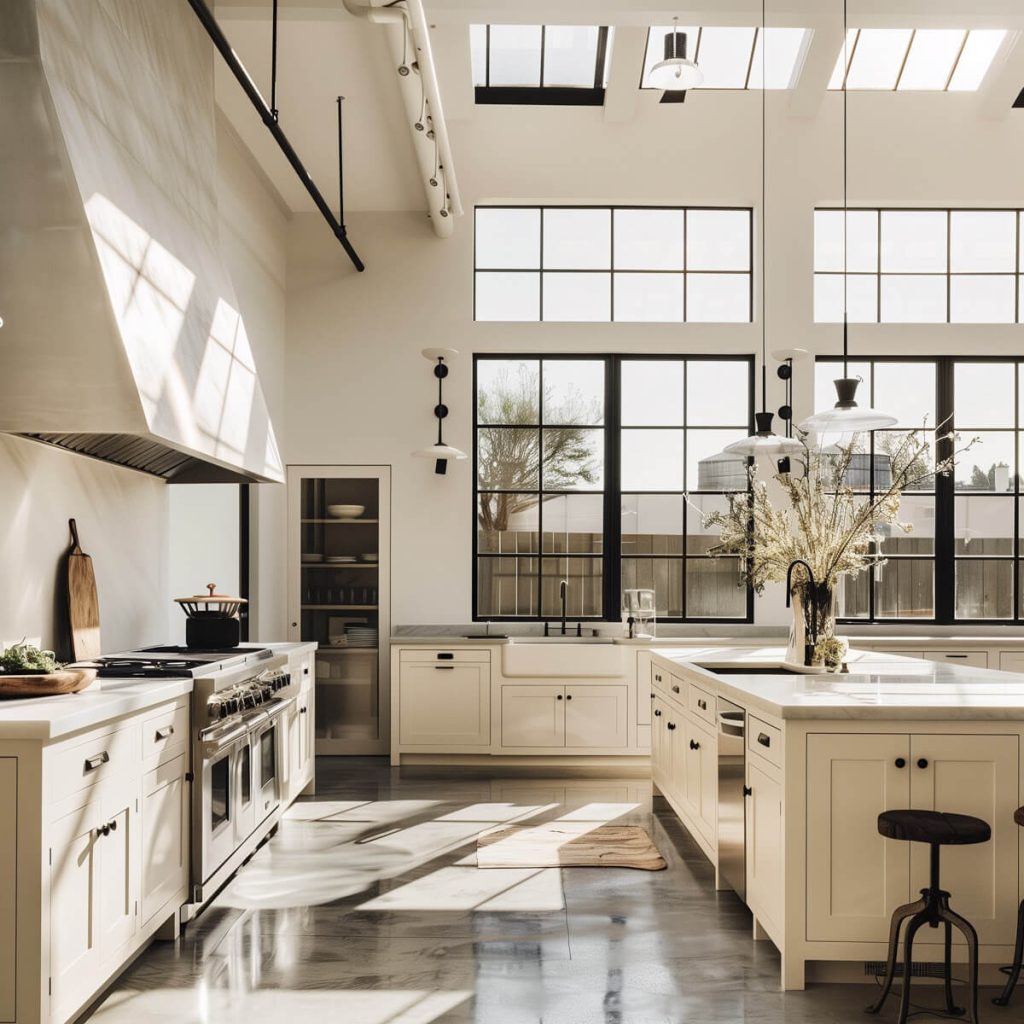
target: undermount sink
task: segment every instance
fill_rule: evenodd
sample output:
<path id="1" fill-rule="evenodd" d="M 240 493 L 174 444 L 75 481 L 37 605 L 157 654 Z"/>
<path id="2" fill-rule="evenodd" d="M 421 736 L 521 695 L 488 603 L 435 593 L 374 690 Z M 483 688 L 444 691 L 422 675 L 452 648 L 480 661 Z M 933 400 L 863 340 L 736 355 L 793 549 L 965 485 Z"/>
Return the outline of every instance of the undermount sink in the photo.
<path id="1" fill-rule="evenodd" d="M 746 676 L 791 674 L 796 675 L 804 675 L 823 674 L 826 670 L 820 667 L 804 667 L 778 664 L 773 666 L 725 665 L 714 666 L 708 665 L 701 665 L 700 667 L 717 675 L 741 675 Z"/>
<path id="2" fill-rule="evenodd" d="M 614 644 L 616 638 L 607 636 L 578 636 L 574 634 L 560 635 L 561 634 L 535 637 L 513 637 L 509 639 L 510 644 L 584 644 L 588 645 L 597 644 Z"/>

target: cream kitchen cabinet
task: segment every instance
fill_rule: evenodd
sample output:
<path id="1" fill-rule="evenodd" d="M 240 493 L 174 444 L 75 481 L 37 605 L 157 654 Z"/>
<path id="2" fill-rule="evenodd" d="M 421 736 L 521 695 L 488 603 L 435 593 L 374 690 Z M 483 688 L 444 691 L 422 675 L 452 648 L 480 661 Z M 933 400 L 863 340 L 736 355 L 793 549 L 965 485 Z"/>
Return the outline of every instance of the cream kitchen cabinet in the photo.
<path id="1" fill-rule="evenodd" d="M 979 668 L 987 668 L 989 664 L 988 652 L 984 650 L 963 651 L 943 650 L 924 650 L 921 656 L 926 660 L 941 663 L 946 663 Z"/>
<path id="2" fill-rule="evenodd" d="M 501 685 L 501 746 L 505 748 L 568 749 L 566 750 L 623 748 L 627 741 L 627 686 L 612 684 L 516 684 Z"/>
<path id="3" fill-rule="evenodd" d="M 912 899 L 928 881 L 928 847 L 886 840 L 877 834 L 877 816 L 883 810 L 910 807 L 971 814 L 990 822 L 993 840 L 984 846 L 950 847 L 942 851 L 942 885 L 952 893 L 953 906 L 976 926 L 981 944 L 1012 944 L 1018 894 L 1017 861 L 1018 830 L 1011 817 L 1018 803 L 1018 737 L 1009 735 L 897 734 L 812 734 L 807 737 L 807 938 L 813 941 L 885 941 L 893 908 Z M 941 936 L 928 930 L 919 937 L 922 943 L 941 941 Z"/>
<path id="4" fill-rule="evenodd" d="M 686 802 L 692 813 L 694 822 L 710 844 L 716 843 L 717 817 L 717 742 L 715 734 L 706 726 L 695 719 L 688 716 L 686 720 L 682 754 L 685 766 L 683 770 Z"/>
<path id="5" fill-rule="evenodd" d="M 781 773 L 768 762 L 748 753 L 746 768 L 747 787 L 746 808 L 746 901 L 753 914 L 778 944 L 783 933 L 784 909 L 783 815 Z"/>
<path id="6" fill-rule="evenodd" d="M 146 926 L 187 883 L 189 868 L 189 790 L 187 753 L 180 754 L 144 774 L 142 781 L 141 816 L 141 839 L 142 843 L 140 908 L 142 925 Z"/>
<path id="7" fill-rule="evenodd" d="M 398 746 L 455 753 L 488 749 L 491 742 L 491 692 L 489 652 L 476 650 L 404 650 L 397 666 L 396 699 L 399 726 L 392 745 L 393 759 Z"/>

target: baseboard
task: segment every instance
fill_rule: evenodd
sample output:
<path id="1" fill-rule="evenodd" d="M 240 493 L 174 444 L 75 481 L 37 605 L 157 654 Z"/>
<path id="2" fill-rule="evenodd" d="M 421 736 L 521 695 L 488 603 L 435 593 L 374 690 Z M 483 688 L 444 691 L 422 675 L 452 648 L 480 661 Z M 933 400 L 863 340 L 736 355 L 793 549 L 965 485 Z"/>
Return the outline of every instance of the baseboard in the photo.
<path id="1" fill-rule="evenodd" d="M 650 779 L 650 758 L 644 755 L 628 756 L 530 756 L 401 754 L 400 769 L 443 769 L 478 770 L 480 774 L 495 774 L 497 768 L 503 776 L 515 775 L 540 777 L 595 778 L 625 778 Z"/>

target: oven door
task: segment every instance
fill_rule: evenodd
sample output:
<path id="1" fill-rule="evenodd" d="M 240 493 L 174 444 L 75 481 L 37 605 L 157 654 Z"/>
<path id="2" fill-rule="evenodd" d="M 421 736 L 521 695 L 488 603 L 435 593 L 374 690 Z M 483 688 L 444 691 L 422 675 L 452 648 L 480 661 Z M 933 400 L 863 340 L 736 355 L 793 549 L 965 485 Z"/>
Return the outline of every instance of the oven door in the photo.
<path id="1" fill-rule="evenodd" d="M 240 744 L 245 735 L 245 730 L 225 730 L 223 735 L 204 744 L 202 760 L 201 800 L 199 804 L 199 819 L 197 823 L 199 860 L 196 873 L 200 882 L 206 882 L 236 849 L 236 823 L 239 810 L 237 778 Z"/>
<path id="2" fill-rule="evenodd" d="M 256 826 L 256 798 L 258 782 L 256 775 L 256 748 L 254 744 L 253 731 L 249 731 L 242 740 L 238 741 L 235 768 L 235 801 L 236 811 L 234 824 L 235 846 L 239 846 L 251 835 Z"/>
<path id="3" fill-rule="evenodd" d="M 268 720 L 253 730 L 253 754 L 255 770 L 256 817 L 257 823 L 263 820 L 279 806 L 281 799 L 284 745 L 284 719 L 281 714 L 288 702 L 282 701 Z"/>

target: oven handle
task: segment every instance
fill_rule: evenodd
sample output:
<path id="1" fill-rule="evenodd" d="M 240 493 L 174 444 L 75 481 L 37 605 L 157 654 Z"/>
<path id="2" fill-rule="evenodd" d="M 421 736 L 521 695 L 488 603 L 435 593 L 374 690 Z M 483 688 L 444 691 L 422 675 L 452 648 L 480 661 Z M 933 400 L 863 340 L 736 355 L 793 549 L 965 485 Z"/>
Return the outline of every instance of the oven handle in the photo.
<path id="1" fill-rule="evenodd" d="M 227 731 L 207 730 L 199 734 L 199 739 L 202 746 L 202 755 L 204 759 L 209 759 L 228 747 L 239 739 L 244 738 L 250 730 L 248 725 L 241 723 Z"/>
<path id="2" fill-rule="evenodd" d="M 293 697 L 288 698 L 277 698 L 262 707 L 271 720 L 275 718 L 283 712 L 290 706 L 295 704 L 297 700 Z"/>

